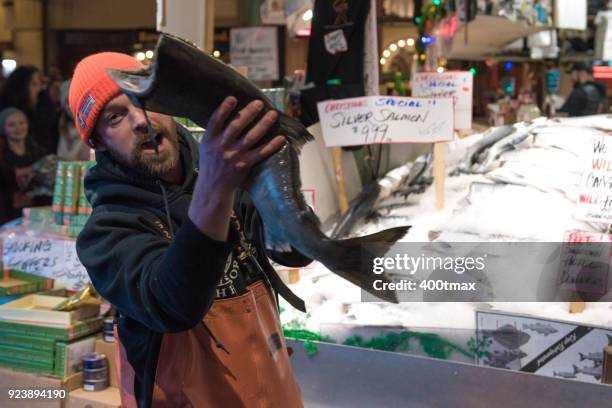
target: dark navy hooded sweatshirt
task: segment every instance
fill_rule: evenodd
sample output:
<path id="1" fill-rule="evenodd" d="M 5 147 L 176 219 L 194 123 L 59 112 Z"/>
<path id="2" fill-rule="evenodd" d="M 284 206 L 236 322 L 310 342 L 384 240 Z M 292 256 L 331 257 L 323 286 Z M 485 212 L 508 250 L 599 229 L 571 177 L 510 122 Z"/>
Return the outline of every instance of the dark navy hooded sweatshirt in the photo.
<path id="1" fill-rule="evenodd" d="M 186 129 L 177 125 L 180 153 L 184 174 L 183 185 L 174 185 L 142 176 L 116 162 L 106 152 L 96 151 L 97 165 L 90 169 L 84 182 L 87 197 L 93 208 L 93 212 L 77 240 L 77 254 L 87 270 L 95 289 L 118 310 L 118 336 L 126 352 L 127 358 L 135 371 L 134 389 L 139 407 L 150 407 L 157 362 L 163 334 L 188 330 L 200 323 L 217 295 L 216 289 L 233 248 L 238 243 L 238 234 L 230 227 L 228 242 L 215 241 L 204 234 L 191 222 L 187 215 L 197 175 L 198 145 Z M 302 302 L 283 286 L 267 260 L 267 256 L 284 265 L 295 267 L 307 265 L 311 260 L 296 252 L 282 253 L 266 252 L 263 246 L 261 222 L 255 208 L 246 193 L 237 193 L 234 210 L 248 238 L 258 248 L 258 261 L 275 289 L 284 288 L 281 293 L 295 305 Z"/>

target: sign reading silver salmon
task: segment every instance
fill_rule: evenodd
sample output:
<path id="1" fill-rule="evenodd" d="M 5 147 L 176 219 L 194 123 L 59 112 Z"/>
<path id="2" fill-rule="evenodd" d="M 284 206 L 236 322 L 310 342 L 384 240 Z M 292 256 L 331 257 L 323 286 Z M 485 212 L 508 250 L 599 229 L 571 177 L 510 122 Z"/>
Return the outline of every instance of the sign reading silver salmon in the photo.
<path id="1" fill-rule="evenodd" d="M 453 125 L 454 121 L 453 98 L 417 98 L 382 96 L 371 96 L 321 102 L 317 105 L 324 139 L 326 146 L 344 146 L 383 143 L 424 143 L 448 141 L 453 141 Z"/>

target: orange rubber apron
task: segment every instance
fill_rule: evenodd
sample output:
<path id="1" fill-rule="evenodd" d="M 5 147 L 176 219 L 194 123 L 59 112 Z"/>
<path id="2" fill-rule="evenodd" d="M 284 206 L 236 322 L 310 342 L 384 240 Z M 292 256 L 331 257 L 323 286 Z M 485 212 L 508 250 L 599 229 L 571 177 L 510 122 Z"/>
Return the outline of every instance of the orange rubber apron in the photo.
<path id="1" fill-rule="evenodd" d="M 289 356 L 272 293 L 262 280 L 248 286 L 246 293 L 237 297 L 214 301 L 204 321 L 214 335 L 230 353 L 217 347 L 202 325 L 198 325 L 188 331 L 164 334 L 158 360 L 153 395 L 152 407 L 236 408 L 247 407 L 281 407 L 285 408 L 303 407 L 300 390 L 294 378 Z M 120 389 L 123 408 L 137 407 L 134 393 L 134 372 L 125 355 L 125 351 L 118 338 L 115 327 L 115 344 L 117 369 L 120 377 Z"/>

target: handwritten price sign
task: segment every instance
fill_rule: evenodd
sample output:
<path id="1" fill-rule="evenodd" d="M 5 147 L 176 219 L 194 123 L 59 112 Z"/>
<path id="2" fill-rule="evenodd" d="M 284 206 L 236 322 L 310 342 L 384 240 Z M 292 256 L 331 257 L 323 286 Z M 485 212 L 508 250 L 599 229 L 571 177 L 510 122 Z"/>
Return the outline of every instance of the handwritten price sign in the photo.
<path id="1" fill-rule="evenodd" d="M 3 250 L 2 257 L 4 268 L 25 272 L 57 280 L 70 290 L 81 290 L 90 280 L 84 267 L 78 259 L 74 241 L 32 237 L 20 237 L 4 238 L 3 243 Z"/>
<path id="2" fill-rule="evenodd" d="M 597 136 L 593 136 L 592 140 L 590 155 L 586 168 L 583 173 L 580 189 L 580 193 L 575 216 L 578 219 L 592 222 L 612 224 L 612 138 L 604 134 Z"/>
<path id="3" fill-rule="evenodd" d="M 587 293 L 606 294 L 609 275 L 612 243 L 609 235 L 575 230 L 566 232 L 560 260 L 560 281 L 562 290 L 574 291 Z"/>
<path id="4" fill-rule="evenodd" d="M 415 73 L 412 82 L 412 95 L 417 97 L 454 98 L 454 103 L 455 122 L 454 125 L 455 129 L 471 129 L 472 123 L 473 73 L 466 71 L 451 71 L 443 73 Z"/>
<path id="5" fill-rule="evenodd" d="M 317 106 L 324 139 L 326 146 L 345 146 L 384 143 L 427 143 L 453 140 L 453 98 L 416 98 L 381 96 L 372 96 L 320 102 Z"/>

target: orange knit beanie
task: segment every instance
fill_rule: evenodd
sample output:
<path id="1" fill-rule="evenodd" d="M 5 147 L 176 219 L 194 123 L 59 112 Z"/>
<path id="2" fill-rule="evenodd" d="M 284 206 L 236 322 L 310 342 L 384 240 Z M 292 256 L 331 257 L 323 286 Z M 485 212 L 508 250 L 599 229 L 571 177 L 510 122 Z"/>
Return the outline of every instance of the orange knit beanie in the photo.
<path id="1" fill-rule="evenodd" d="M 121 93 L 120 89 L 112 80 L 106 71 L 107 68 L 118 69 L 127 69 L 140 68 L 144 66 L 135 58 L 126 54 L 111 52 L 103 52 L 88 56 L 80 61 L 76 67 L 71 82 L 69 93 L 69 105 L 75 121 L 75 125 L 83 142 L 90 146 L 90 135 L 95 128 L 98 117 L 106 104 Z"/>

